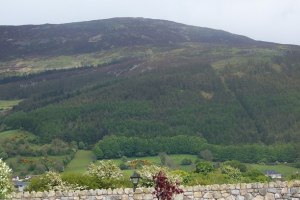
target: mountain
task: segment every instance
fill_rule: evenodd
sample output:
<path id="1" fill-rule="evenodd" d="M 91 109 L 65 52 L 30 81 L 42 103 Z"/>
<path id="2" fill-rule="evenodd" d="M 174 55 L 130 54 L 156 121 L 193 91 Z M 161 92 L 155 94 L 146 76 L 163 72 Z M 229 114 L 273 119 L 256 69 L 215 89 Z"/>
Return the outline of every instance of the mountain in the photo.
<path id="1" fill-rule="evenodd" d="M 23 129 L 37 135 L 42 142 L 48 142 L 56 138 L 68 141 L 83 141 L 92 145 L 107 135 L 137 136 L 143 138 L 162 136 L 188 135 L 202 137 L 212 144 L 284 143 L 300 141 L 300 47 L 255 41 L 246 37 L 222 31 L 185 25 L 167 21 L 138 18 L 116 18 L 104 20 L 56 25 L 20 26 L 0 26 L 0 75 L 0 100 L 23 100 L 16 106 L 2 113 L 0 120 L 2 130 Z"/>
<path id="2" fill-rule="evenodd" d="M 64 55 L 85 53 L 97 51 L 106 50 L 117 47 L 122 47 L 140 45 L 166 45 L 175 44 L 183 42 L 200 42 L 219 43 L 242 44 L 250 44 L 256 42 L 246 37 L 236 35 L 223 31 L 219 31 L 207 28 L 195 27 L 168 21 L 139 18 L 113 18 L 115 19 L 99 20 L 85 22 L 62 24 L 28 25 L 22 26 L 0 26 L 0 59 L 8 59 L 17 57 L 32 56 Z"/>

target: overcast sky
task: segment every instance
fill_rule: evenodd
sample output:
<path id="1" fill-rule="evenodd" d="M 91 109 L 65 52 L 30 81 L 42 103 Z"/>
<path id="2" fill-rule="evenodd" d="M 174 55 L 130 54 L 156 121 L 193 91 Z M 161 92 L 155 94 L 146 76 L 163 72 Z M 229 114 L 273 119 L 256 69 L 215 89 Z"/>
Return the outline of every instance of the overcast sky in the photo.
<path id="1" fill-rule="evenodd" d="M 158 19 L 165 19 L 182 23 L 199 26 L 225 30 L 230 32 L 247 36 L 257 40 L 269 41 L 281 43 L 297 44 L 300 45 L 300 0 L 0 0 L 0 25 L 15 25 L 32 24 L 55 23 L 61 23 L 92 20 L 97 19 L 103 19 L 115 17 L 142 17 Z"/>

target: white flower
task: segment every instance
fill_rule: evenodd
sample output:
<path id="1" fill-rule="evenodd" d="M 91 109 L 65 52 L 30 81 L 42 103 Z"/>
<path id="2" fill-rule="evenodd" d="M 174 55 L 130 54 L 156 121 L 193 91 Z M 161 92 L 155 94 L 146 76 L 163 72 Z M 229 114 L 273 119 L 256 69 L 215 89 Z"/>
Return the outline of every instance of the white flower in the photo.
<path id="1" fill-rule="evenodd" d="M 123 175 L 120 168 L 114 164 L 114 162 L 110 160 L 106 161 L 100 161 L 99 164 L 100 165 L 90 164 L 88 168 L 88 172 L 87 172 L 89 175 L 97 177 L 98 179 L 113 180 L 119 180 Z"/>
<path id="2" fill-rule="evenodd" d="M 12 186 L 11 179 L 11 175 L 12 171 L 7 165 L 4 161 L 3 162 L 1 157 L 0 160 L 0 198 L 1 198 L 5 197 L 8 193 L 12 191 L 13 187 Z"/>
<path id="3" fill-rule="evenodd" d="M 55 172 L 51 171 L 48 171 L 43 178 L 44 180 L 48 182 L 48 183 L 46 186 L 46 190 L 66 191 L 69 190 L 81 190 L 86 189 L 86 187 L 75 185 L 77 184 L 71 184 L 66 182 L 62 180 L 61 175 Z"/>

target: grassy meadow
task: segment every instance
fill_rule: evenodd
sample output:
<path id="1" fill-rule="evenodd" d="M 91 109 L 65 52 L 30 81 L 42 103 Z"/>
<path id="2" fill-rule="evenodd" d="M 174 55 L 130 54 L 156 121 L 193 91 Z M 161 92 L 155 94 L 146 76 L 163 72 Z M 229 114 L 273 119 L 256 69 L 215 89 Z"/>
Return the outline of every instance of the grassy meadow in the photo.
<path id="1" fill-rule="evenodd" d="M 67 165 L 64 172 L 67 173 L 71 172 L 80 173 L 84 173 L 86 170 L 89 164 L 94 161 L 94 156 L 92 152 L 92 151 L 83 150 L 79 150 L 75 155 L 74 159 Z"/>
<path id="2" fill-rule="evenodd" d="M 75 155 L 74 159 L 66 166 L 64 173 L 72 172 L 79 173 L 83 173 L 86 171 L 89 164 L 94 161 L 94 157 L 92 151 L 83 150 L 79 150 Z M 168 155 L 168 159 L 171 164 L 173 169 L 178 169 L 186 171 L 191 172 L 195 170 L 195 161 L 198 159 L 196 155 L 180 154 L 174 155 Z M 248 169 L 249 168 L 257 169 L 263 173 L 267 170 L 274 170 L 280 173 L 285 177 L 300 171 L 300 169 L 288 166 L 284 164 L 271 165 L 261 164 L 247 164 Z M 151 161 L 150 162 L 155 165 L 161 165 L 160 156 L 148 156 L 146 157 L 133 157 L 127 158 L 127 161 L 136 160 L 134 159 L 143 160 Z M 181 161 L 186 158 L 192 160 L 192 165 L 181 165 Z M 129 176 L 133 173 L 133 170 L 123 170 L 124 175 Z M 118 166 L 123 162 L 122 159 L 112 159 L 115 163 Z M 94 163 L 98 164 L 99 160 Z"/>
<path id="3" fill-rule="evenodd" d="M 19 104 L 22 100 L 0 100 L 0 111 L 3 110 L 7 110 L 12 109 L 12 107 Z"/>
<path id="4" fill-rule="evenodd" d="M 255 168 L 253 169 L 258 169 L 260 171 L 264 173 L 267 170 L 273 170 L 277 172 L 282 174 L 285 177 L 287 177 L 298 172 L 300 172 L 300 169 L 292 167 L 282 164 L 273 165 L 257 164 L 248 164 L 248 167 Z"/>

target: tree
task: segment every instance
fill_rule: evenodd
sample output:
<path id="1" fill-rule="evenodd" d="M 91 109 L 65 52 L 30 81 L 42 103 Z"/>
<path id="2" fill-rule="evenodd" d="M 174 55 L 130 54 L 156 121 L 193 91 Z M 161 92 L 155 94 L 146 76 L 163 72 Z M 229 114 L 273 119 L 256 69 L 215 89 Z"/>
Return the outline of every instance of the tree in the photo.
<path id="1" fill-rule="evenodd" d="M 173 195 L 183 193 L 183 189 L 179 189 L 179 182 L 173 183 L 169 181 L 167 177 L 163 171 L 160 171 L 157 175 L 153 176 L 153 179 L 155 191 L 153 193 L 157 198 L 159 200 L 172 200 Z"/>
<path id="2" fill-rule="evenodd" d="M 9 194 L 12 190 L 13 189 L 12 184 L 10 180 L 11 180 L 11 173 L 12 171 L 7 165 L 4 161 L 3 162 L 1 157 L 0 159 L 0 199 L 5 198 L 7 194 Z"/>
<path id="3" fill-rule="evenodd" d="M 94 154 L 96 155 L 97 159 L 103 159 L 104 155 L 103 150 L 102 152 L 101 148 L 97 145 L 96 144 L 93 150 Z"/>

